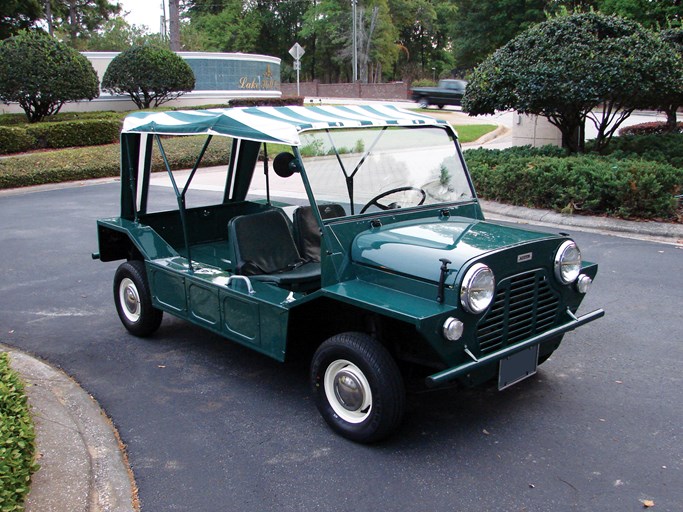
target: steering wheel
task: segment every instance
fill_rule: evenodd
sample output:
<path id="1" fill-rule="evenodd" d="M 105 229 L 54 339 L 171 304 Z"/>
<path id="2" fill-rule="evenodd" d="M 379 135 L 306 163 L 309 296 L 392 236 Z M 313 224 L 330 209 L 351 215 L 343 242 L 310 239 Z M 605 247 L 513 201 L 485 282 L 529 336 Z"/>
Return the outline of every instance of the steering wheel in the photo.
<path id="1" fill-rule="evenodd" d="M 378 202 L 380 199 L 398 192 L 411 191 L 416 191 L 420 193 L 422 197 L 416 206 L 422 205 L 425 201 L 426 197 L 426 192 L 420 188 L 408 186 L 393 189 L 377 195 L 364 205 L 360 212 L 360 214 L 364 213 L 370 206 L 375 206 L 382 210 L 387 210 L 401 207 L 395 202 L 388 205 L 382 204 Z"/>

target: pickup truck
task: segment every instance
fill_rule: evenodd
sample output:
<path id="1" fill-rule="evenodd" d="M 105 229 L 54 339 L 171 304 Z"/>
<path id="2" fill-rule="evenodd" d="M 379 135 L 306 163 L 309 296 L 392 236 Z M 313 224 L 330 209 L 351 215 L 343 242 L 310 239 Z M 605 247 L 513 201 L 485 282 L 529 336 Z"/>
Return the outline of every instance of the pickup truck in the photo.
<path id="1" fill-rule="evenodd" d="M 467 82 L 462 80 L 448 79 L 441 79 L 436 87 L 411 88 L 411 99 L 419 103 L 420 107 L 426 108 L 430 105 L 437 105 L 440 109 L 447 105 L 451 105 L 460 106 L 465 92 Z"/>

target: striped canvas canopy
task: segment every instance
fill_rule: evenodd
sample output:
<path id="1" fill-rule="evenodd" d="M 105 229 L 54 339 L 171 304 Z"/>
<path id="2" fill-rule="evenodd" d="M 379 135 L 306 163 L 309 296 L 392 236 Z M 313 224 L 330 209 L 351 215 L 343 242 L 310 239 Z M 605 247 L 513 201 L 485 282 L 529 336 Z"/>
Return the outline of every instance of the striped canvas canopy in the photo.
<path id="1" fill-rule="evenodd" d="M 291 145 L 300 145 L 299 134 L 304 131 L 318 129 L 374 126 L 448 125 L 446 121 L 401 109 L 391 105 L 368 106 L 364 105 L 349 105 L 351 106 L 275 107 L 260 107 L 158 112 L 148 112 L 134 113 L 124 119 L 123 133 L 150 133 L 164 135 L 185 135 L 202 134 L 221 135 L 262 142 L 273 142 Z"/>

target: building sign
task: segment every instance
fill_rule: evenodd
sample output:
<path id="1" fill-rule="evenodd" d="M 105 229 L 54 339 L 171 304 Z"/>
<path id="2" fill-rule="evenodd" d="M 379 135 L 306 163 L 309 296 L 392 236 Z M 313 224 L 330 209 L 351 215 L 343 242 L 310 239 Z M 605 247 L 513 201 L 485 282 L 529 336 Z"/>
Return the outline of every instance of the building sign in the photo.
<path id="1" fill-rule="evenodd" d="M 270 64 L 266 64 L 266 68 L 263 75 L 253 76 L 244 76 L 240 77 L 239 84 L 239 89 L 260 90 L 279 90 L 279 81 L 274 78 Z"/>

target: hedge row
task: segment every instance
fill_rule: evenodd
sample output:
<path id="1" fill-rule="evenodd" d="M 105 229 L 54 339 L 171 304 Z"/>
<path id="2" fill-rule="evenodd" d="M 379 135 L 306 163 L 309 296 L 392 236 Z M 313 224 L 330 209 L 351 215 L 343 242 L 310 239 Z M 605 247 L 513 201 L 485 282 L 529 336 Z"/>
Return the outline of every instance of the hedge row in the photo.
<path id="1" fill-rule="evenodd" d="M 39 467 L 35 461 L 35 433 L 33 423 L 29 411 L 23 385 L 17 375 L 9 366 L 9 357 L 7 353 L 0 353 L 0 510 L 5 511 L 23 510 L 23 505 L 25 498 L 28 493 L 31 475 Z"/>
<path id="2" fill-rule="evenodd" d="M 86 120 L 38 123 L 21 126 L 0 126 L 0 154 L 22 152 L 35 149 L 75 147 L 107 144 L 118 141 L 120 129 L 120 121 L 116 119 L 89 119 Z"/>
<path id="3" fill-rule="evenodd" d="M 478 194 L 484 198 L 517 205 L 550 209 L 567 213 L 604 214 L 627 218 L 658 219 L 672 219 L 676 217 L 678 202 L 674 196 L 683 191 L 683 169 L 663 163 L 633 158 L 621 159 L 593 155 L 571 156 L 517 156 L 506 154 L 505 149 L 493 155 L 485 150 L 468 150 L 466 157 Z"/>
<path id="4" fill-rule="evenodd" d="M 629 135 L 652 135 L 669 133 L 666 122 L 650 122 L 648 123 L 643 123 L 622 128 L 618 131 L 620 136 Z M 683 133 L 683 122 L 677 122 L 677 133 Z"/>
<path id="5" fill-rule="evenodd" d="M 303 106 L 304 98 L 297 96 L 292 97 L 270 98 L 246 98 L 232 99 L 228 102 L 230 107 L 243 107 L 266 106 Z"/>
<path id="6" fill-rule="evenodd" d="M 46 152 L 41 152 L 20 156 L 0 159 L 0 189 L 11 188 L 96 178 L 120 176 L 120 144 L 103 145 L 105 146 L 68 149 Z M 189 136 L 164 139 L 163 144 L 172 170 L 190 168 L 195 164 L 197 156 L 205 140 L 205 136 Z M 223 138 L 214 138 L 203 158 L 202 163 L 207 166 L 225 163 L 229 160 L 230 146 Z M 166 169 L 155 146 L 153 165 L 154 170 Z"/>

